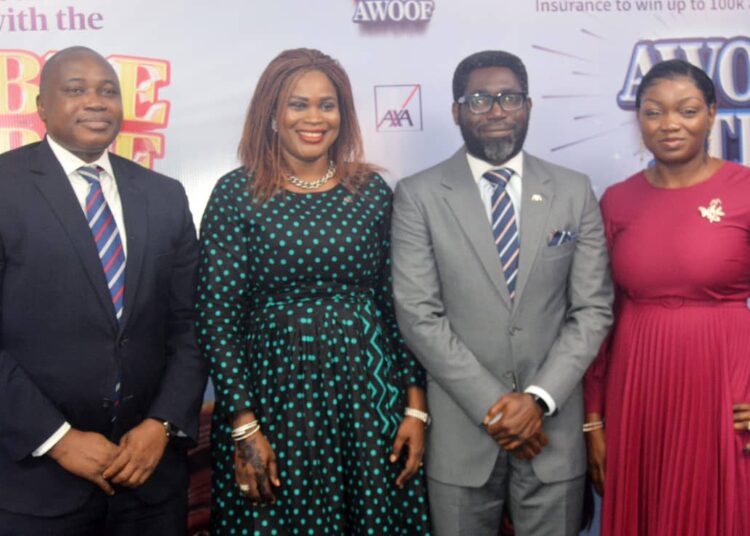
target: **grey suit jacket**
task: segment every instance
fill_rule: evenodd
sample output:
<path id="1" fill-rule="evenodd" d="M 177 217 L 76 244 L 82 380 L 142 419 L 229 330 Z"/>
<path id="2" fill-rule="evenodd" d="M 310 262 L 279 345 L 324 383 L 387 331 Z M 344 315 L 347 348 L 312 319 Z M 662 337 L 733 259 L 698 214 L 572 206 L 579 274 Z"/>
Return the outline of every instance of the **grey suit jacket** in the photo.
<path id="1" fill-rule="evenodd" d="M 583 474 L 586 466 L 582 431 L 583 410 L 581 379 L 612 323 L 612 291 L 605 238 L 598 204 L 586 176 L 525 154 L 520 232 L 520 264 L 514 303 L 510 300 L 486 212 L 462 148 L 445 162 L 397 182 L 392 223 L 392 264 L 397 318 L 406 341 L 428 372 L 428 401 L 433 420 L 427 444 L 427 470 L 430 477 L 449 484 L 476 487 L 486 482 L 499 455 L 506 455 L 480 425 L 489 408 L 503 395 L 536 384 L 553 396 L 559 413 L 545 419 L 544 428 L 549 437 L 549 445 L 531 462 L 535 473 L 543 483 L 567 480 Z M 548 246 L 548 239 L 555 230 L 574 231 L 577 238 L 556 246 Z"/>

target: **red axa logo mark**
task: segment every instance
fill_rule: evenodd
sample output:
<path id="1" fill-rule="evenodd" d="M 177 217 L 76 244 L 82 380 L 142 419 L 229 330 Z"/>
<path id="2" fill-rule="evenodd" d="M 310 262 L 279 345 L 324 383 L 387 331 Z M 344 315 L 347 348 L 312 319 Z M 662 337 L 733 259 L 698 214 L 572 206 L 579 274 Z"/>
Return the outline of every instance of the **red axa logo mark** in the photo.
<path id="1" fill-rule="evenodd" d="M 409 84 L 407 85 L 391 85 L 375 86 L 376 131 L 380 132 L 393 131 L 422 131 L 421 85 Z"/>
<path id="2" fill-rule="evenodd" d="M 404 109 L 405 110 L 388 110 L 383 117 L 378 125 L 379 130 L 386 122 L 389 128 L 401 128 L 405 126 L 413 127 L 413 122 L 408 110 Z"/>
<path id="3" fill-rule="evenodd" d="M 153 167 L 154 159 L 163 158 L 165 141 L 164 136 L 160 131 L 168 126 L 170 102 L 160 98 L 159 91 L 170 83 L 170 64 L 167 60 L 117 55 L 107 57 L 119 77 L 123 108 L 123 125 L 111 148 L 113 152 L 149 168 Z M 40 55 L 24 50 L 0 50 L 0 153 L 40 140 L 45 135 L 45 127 L 37 115 L 35 102 L 39 89 L 39 76 L 45 61 L 53 55 L 52 51 Z"/>

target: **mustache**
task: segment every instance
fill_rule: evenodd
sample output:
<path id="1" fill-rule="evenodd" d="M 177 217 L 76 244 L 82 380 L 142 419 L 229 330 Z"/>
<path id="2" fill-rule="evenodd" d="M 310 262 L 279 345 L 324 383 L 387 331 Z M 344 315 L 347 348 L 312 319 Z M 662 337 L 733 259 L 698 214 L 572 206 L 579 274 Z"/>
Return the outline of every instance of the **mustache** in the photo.
<path id="1" fill-rule="evenodd" d="M 483 130 L 488 128 L 492 128 L 499 127 L 507 129 L 515 129 L 519 128 L 519 124 L 515 122 L 506 121 L 501 119 L 496 119 L 494 120 L 489 120 L 479 126 L 479 130 Z"/>

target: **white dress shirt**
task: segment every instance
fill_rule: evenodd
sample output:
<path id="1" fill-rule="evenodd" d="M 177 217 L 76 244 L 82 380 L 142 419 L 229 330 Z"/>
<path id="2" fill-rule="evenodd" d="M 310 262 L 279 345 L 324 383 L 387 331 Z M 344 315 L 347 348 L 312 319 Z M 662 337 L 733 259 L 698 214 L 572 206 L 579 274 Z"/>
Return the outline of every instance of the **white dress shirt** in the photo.
<path id="1" fill-rule="evenodd" d="M 85 214 L 86 198 L 91 187 L 90 183 L 77 172 L 78 168 L 85 166 L 101 168 L 100 175 L 100 182 L 104 198 L 115 220 L 123 247 L 123 251 L 127 258 L 127 242 L 122 205 L 117 185 L 108 152 L 104 151 L 98 159 L 90 163 L 85 162 L 56 142 L 51 136 L 47 135 L 47 140 L 55 156 L 61 165 Z"/>
<path id="2" fill-rule="evenodd" d="M 522 207 L 522 181 L 524 165 L 524 153 L 522 151 L 500 166 L 514 171 L 506 186 L 506 190 L 516 213 L 516 223 L 520 237 L 522 232 L 520 219 Z M 483 178 L 483 174 L 497 166 L 473 156 L 467 152 L 467 159 L 470 170 L 479 190 L 480 196 L 486 211 L 488 222 L 492 225 L 492 197 L 495 187 L 491 182 Z M 541 398 L 546 404 L 549 409 L 547 415 L 554 414 L 557 408 L 554 400 L 546 390 L 539 386 L 531 385 L 526 388 L 525 392 Z"/>
<path id="3" fill-rule="evenodd" d="M 54 154 L 64 170 L 85 215 L 86 198 L 91 187 L 90 183 L 76 171 L 82 166 L 97 166 L 101 168 L 100 175 L 100 181 L 104 197 L 115 220 L 123 247 L 123 252 L 127 257 L 127 244 L 123 213 L 119 192 L 107 150 L 96 160 L 88 163 L 82 160 L 56 142 L 51 136 L 47 135 L 47 140 Z M 32 457 L 40 457 L 47 453 L 71 428 L 70 423 L 66 422 L 32 453 Z"/>

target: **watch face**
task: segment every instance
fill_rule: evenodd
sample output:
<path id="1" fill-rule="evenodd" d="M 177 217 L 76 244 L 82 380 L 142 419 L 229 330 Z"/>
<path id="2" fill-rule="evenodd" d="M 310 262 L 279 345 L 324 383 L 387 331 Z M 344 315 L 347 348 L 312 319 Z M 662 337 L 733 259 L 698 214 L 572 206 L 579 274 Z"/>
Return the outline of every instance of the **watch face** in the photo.
<path id="1" fill-rule="evenodd" d="M 544 413 L 548 413 L 549 409 L 546 403 L 541 397 L 534 395 L 533 397 L 536 403 L 544 412 Z"/>

